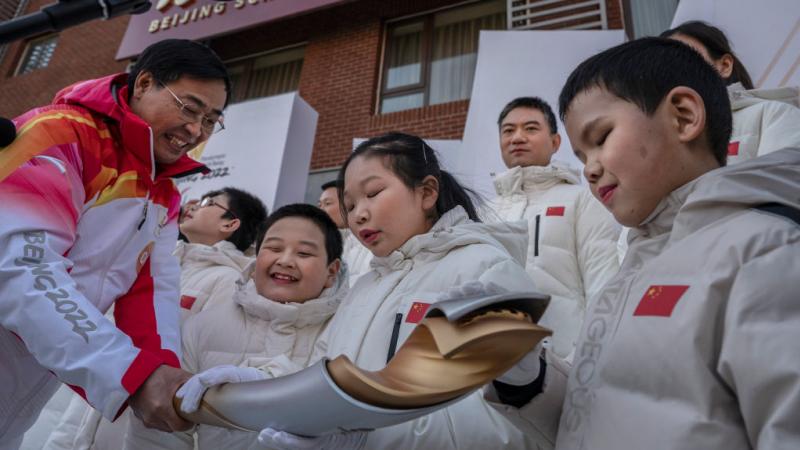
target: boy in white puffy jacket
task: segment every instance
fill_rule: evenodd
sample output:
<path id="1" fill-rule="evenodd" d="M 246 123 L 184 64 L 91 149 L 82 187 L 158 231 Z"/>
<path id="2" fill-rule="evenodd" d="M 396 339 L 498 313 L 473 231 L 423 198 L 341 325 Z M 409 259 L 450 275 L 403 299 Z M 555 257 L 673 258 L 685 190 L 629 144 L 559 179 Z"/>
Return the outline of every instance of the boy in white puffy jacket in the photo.
<path id="1" fill-rule="evenodd" d="M 552 329 L 554 333 L 550 340 L 550 350 L 565 358 L 572 350 L 583 320 L 584 313 L 591 298 L 619 268 L 615 247 L 621 229 L 613 218 L 580 182 L 580 172 L 566 164 L 552 159 L 561 142 L 554 113 L 545 101 L 536 97 L 520 97 L 509 102 L 501 112 L 498 121 L 502 159 L 509 170 L 495 177 L 494 183 L 498 196 L 491 204 L 490 219 L 495 214 L 500 220 L 508 222 L 524 220 L 528 223 L 528 247 L 525 267 L 541 292 L 551 295 L 551 302 L 540 323 Z"/>
<path id="2" fill-rule="evenodd" d="M 548 356 L 546 365 L 528 372 L 543 379 L 539 392 L 495 387 L 488 393 L 515 407 L 505 407 L 506 414 L 533 425 L 531 432 L 557 431 L 556 448 L 565 450 L 721 448 L 735 450 L 800 448 L 800 386 L 797 344 L 800 334 L 800 258 L 800 149 L 789 148 L 724 168 L 731 129 L 730 105 L 722 79 L 694 50 L 669 39 L 644 38 L 611 48 L 584 61 L 572 72 L 560 95 L 560 110 L 577 156 L 586 163 L 585 174 L 592 191 L 621 224 L 631 227 L 630 249 L 618 274 L 605 285 L 587 314 L 571 368 Z M 565 386 L 562 373 L 570 374 Z"/>
<path id="3" fill-rule="evenodd" d="M 208 384 L 247 381 L 290 374 L 303 368 L 308 364 L 317 337 L 332 316 L 348 290 L 346 268 L 341 264 L 342 240 L 337 227 L 321 209 L 304 204 L 282 206 L 267 218 L 258 248 L 255 264 L 244 275 L 233 296 L 233 301 L 228 301 L 194 315 L 185 322 L 183 330 L 183 367 L 192 372 L 202 374 L 194 377 L 181 388 L 180 394 L 186 402 L 197 402 Z M 133 420 L 126 435 L 125 449 L 191 448 L 195 445 L 192 433 L 163 433 L 144 429 L 140 422 Z M 200 425 L 194 430 L 199 450 L 222 449 L 233 450 L 257 448 L 257 434 Z"/>

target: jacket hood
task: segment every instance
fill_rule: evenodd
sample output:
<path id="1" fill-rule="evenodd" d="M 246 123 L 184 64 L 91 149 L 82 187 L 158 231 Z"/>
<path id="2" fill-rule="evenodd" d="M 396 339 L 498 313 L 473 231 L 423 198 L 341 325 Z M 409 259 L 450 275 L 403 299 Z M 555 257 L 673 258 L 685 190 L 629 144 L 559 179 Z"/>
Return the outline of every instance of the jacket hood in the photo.
<path id="1" fill-rule="evenodd" d="M 745 90 L 740 83 L 735 83 L 727 87 L 731 103 L 732 110 L 736 111 L 755 104 L 766 101 L 776 101 L 786 103 L 800 108 L 800 89 L 797 87 L 785 87 L 769 89 L 761 89 Z"/>
<path id="2" fill-rule="evenodd" d="M 457 206 L 446 213 L 437 221 L 428 233 L 414 236 L 399 248 L 386 257 L 373 257 L 371 266 L 380 272 L 386 273 L 396 269 L 407 259 L 434 260 L 443 258 L 453 249 L 473 244 L 485 244 L 493 246 L 507 253 L 524 267 L 527 250 L 527 223 L 523 222 L 503 223 L 494 223 L 490 224 L 471 221 L 462 206 Z"/>
<path id="3" fill-rule="evenodd" d="M 235 247 L 233 243 L 223 240 L 211 246 L 203 244 L 195 244 L 179 241 L 173 253 L 178 259 L 181 267 L 191 266 L 196 267 L 225 266 L 232 268 L 242 273 L 254 259 L 245 255 Z"/>
<path id="4" fill-rule="evenodd" d="M 179 177 L 201 172 L 205 173 L 209 171 L 207 167 L 185 154 L 174 163 L 166 165 L 157 165 L 154 158 L 153 139 L 152 132 L 148 124 L 131 110 L 127 102 L 128 92 L 127 84 L 128 74 L 121 73 L 98 79 L 82 81 L 67 87 L 58 92 L 54 98 L 52 104 L 65 104 L 79 106 L 99 115 L 107 117 L 116 123 L 122 146 L 146 167 L 154 180 L 156 173 L 161 177 Z"/>
<path id="5" fill-rule="evenodd" d="M 706 225 L 742 210 L 770 203 L 776 203 L 800 210 L 800 149 L 786 149 L 738 164 L 711 171 L 694 181 L 688 190 L 685 201 L 678 211 L 672 231 L 673 238 L 679 238 L 699 229 Z"/>
<path id="6" fill-rule="evenodd" d="M 516 166 L 496 176 L 493 181 L 497 194 L 501 196 L 505 196 L 517 193 L 522 193 L 537 190 L 544 190 L 548 189 L 554 185 L 562 183 L 575 184 L 580 184 L 580 171 L 566 163 L 557 160 L 553 160 L 548 166 L 532 166 L 524 167 Z"/>
<path id="7" fill-rule="evenodd" d="M 234 294 L 234 301 L 244 309 L 246 313 L 266 321 L 273 322 L 273 327 L 280 326 L 302 327 L 321 324 L 333 315 L 341 302 L 349 294 L 348 268 L 343 262 L 332 286 L 324 289 L 318 298 L 309 300 L 302 303 L 283 303 L 266 298 L 257 292 L 253 276 L 255 269 L 255 260 L 245 270 L 243 278 L 237 283 L 237 288 Z"/>

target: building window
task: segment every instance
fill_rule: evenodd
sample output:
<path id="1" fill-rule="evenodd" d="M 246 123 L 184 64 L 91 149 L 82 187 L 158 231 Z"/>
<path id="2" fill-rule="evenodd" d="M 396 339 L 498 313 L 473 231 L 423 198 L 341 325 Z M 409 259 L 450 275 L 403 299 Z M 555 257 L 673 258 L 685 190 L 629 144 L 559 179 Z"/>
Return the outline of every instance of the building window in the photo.
<path id="1" fill-rule="evenodd" d="M 255 98 L 271 96 L 298 90 L 304 55 L 304 47 L 292 47 L 294 48 L 273 52 L 228 63 L 228 69 L 233 85 L 232 103 Z"/>
<path id="2" fill-rule="evenodd" d="M 45 37 L 36 39 L 29 42 L 26 47 L 24 55 L 17 71 L 17 75 L 25 74 L 41 68 L 47 67 L 52 57 L 57 44 L 58 35 L 51 35 Z"/>
<path id="3" fill-rule="evenodd" d="M 506 27 L 506 0 L 492 0 L 479 2 L 407 20 L 387 24 L 383 74 L 380 99 L 380 113 L 387 113 L 470 98 L 477 56 L 479 35 L 481 30 L 500 30 Z"/>

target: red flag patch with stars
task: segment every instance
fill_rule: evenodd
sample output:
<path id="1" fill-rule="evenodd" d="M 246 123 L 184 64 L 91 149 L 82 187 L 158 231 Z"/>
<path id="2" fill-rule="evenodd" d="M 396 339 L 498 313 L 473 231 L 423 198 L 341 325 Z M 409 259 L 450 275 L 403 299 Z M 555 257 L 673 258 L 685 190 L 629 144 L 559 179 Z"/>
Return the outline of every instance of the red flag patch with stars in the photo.
<path id="1" fill-rule="evenodd" d="M 689 287 L 688 285 L 652 285 L 647 290 L 641 299 L 633 314 L 635 316 L 651 316 L 670 317 L 677 303 Z"/>
<path id="2" fill-rule="evenodd" d="M 563 206 L 551 206 L 546 209 L 546 216 L 564 216 L 565 211 L 565 207 Z"/>
<path id="3" fill-rule="evenodd" d="M 427 311 L 430 306 L 430 303 L 418 302 L 414 302 L 411 306 L 406 316 L 406 322 L 411 323 L 418 323 L 424 318 Z"/>

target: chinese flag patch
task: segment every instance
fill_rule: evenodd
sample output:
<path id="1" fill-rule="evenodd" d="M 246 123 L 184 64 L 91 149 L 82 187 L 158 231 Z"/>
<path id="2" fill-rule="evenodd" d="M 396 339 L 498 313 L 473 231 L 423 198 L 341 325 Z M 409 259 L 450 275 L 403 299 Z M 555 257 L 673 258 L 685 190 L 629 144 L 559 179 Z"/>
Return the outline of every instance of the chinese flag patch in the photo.
<path id="1" fill-rule="evenodd" d="M 679 300 L 689 287 L 688 285 L 651 285 L 641 299 L 633 314 L 635 316 L 651 316 L 670 317 L 676 305 Z"/>
<path id="2" fill-rule="evenodd" d="M 546 209 L 546 216 L 563 216 L 565 211 L 565 207 L 563 206 L 551 206 Z"/>
<path id="3" fill-rule="evenodd" d="M 196 297 L 192 297 L 187 295 L 182 295 L 180 299 L 180 306 L 185 309 L 191 309 L 192 306 L 196 300 Z"/>
<path id="4" fill-rule="evenodd" d="M 424 318 L 427 311 L 430 306 L 430 303 L 418 302 L 414 302 L 411 306 L 406 316 L 406 322 L 411 323 L 418 323 Z"/>
<path id="5" fill-rule="evenodd" d="M 739 142 L 737 141 L 735 142 L 730 142 L 728 146 L 728 155 L 730 156 L 734 156 L 738 155 L 739 151 Z"/>

